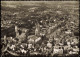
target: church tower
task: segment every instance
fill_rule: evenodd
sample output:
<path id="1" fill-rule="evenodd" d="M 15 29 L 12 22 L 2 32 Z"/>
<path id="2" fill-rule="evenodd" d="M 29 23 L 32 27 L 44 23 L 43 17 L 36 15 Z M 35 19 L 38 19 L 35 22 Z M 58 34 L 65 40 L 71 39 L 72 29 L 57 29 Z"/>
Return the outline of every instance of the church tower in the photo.
<path id="1" fill-rule="evenodd" d="M 40 26 L 38 22 L 36 24 L 35 35 L 38 36 L 40 31 Z"/>
<path id="2" fill-rule="evenodd" d="M 18 28 L 15 24 L 15 27 L 16 37 L 20 36 L 19 35 Z"/>

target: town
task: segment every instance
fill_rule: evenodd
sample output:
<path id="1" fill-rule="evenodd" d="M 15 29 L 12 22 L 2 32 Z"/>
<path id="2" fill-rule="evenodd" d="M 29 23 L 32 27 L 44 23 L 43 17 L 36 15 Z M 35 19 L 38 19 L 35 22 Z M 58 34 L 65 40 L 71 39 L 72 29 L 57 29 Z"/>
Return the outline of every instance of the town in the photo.
<path id="1" fill-rule="evenodd" d="M 58 55 L 56 56 L 61 56 L 78 55 L 79 53 L 79 31 L 78 33 L 79 28 L 78 15 L 79 17 L 77 10 L 78 12 L 78 8 L 72 4 L 71 6 L 69 5 L 60 6 L 60 5 L 55 6 L 52 8 L 47 7 L 45 3 L 41 3 L 40 5 L 32 7 L 34 6 L 30 5 L 30 6 L 32 8 L 28 8 L 29 6 L 29 5 L 27 6 L 18 6 L 17 11 L 15 8 L 17 7 L 13 6 L 12 9 L 9 4 L 8 10 L 7 8 L 6 10 L 3 2 L 1 12 L 2 12 L 1 15 L 2 15 L 1 20 L 1 40 L 2 50 L 1 48 L 2 52 L 2 56 L 8 54 L 10 54 L 16 56 L 23 56 L 38 55 L 53 56 Z M 73 8 L 69 8 L 72 6 L 74 6 Z M 33 5 L 35 5 L 34 2 Z M 65 10 L 64 8 L 66 6 Z M 9 11 L 10 9 L 11 11 L 11 12 Z M 18 9 L 19 12 L 17 12 Z M 25 8 L 25 7 L 26 7 L 26 11 Z M 68 9 L 66 8 L 69 7 Z M 23 8 L 19 8 L 21 7 Z M 12 11 L 13 10 L 15 11 Z"/>

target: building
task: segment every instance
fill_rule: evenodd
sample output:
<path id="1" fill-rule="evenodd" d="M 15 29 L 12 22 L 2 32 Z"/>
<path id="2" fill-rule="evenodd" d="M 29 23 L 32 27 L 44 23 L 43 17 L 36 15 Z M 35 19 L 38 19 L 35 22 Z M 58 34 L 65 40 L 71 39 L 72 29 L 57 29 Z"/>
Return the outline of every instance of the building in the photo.
<path id="1" fill-rule="evenodd" d="M 40 26 L 38 22 L 36 24 L 35 35 L 38 36 L 40 35 Z"/>
<path id="2" fill-rule="evenodd" d="M 16 26 L 15 26 L 16 38 L 18 38 L 20 42 L 21 41 L 22 41 L 26 39 L 26 32 L 29 30 L 25 28 L 19 28 Z M 19 29 L 21 32 L 22 33 L 19 33 Z"/>
<path id="3" fill-rule="evenodd" d="M 62 55 L 63 54 L 63 50 L 62 46 L 54 46 L 53 53 L 54 54 L 61 54 Z"/>

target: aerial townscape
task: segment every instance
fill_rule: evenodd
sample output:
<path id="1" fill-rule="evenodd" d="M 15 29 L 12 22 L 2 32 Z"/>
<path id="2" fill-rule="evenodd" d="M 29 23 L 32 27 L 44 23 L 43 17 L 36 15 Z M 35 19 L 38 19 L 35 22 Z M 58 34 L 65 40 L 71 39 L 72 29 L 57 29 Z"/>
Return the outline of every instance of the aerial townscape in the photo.
<path id="1" fill-rule="evenodd" d="M 4 57 L 8 56 L 12 57 L 17 56 L 26 56 L 31 57 L 29 56 L 34 56 L 34 57 L 38 55 L 46 57 L 48 56 L 52 57 L 56 56 L 60 57 L 59 56 L 63 57 L 61 56 L 69 56 L 73 55 L 74 57 L 74 55 L 78 56 L 79 54 L 79 8 L 78 4 L 79 5 L 77 1 L 66 1 L 68 2 L 64 1 L 65 2 L 60 1 L 50 2 L 52 1 L 46 2 L 48 1 L 43 2 L 35 1 L 37 2 L 21 1 L 23 2 L 19 1 L 15 2 L 16 1 L 1 1 L 1 47 L 2 45 L 1 50 L 1 56 Z"/>

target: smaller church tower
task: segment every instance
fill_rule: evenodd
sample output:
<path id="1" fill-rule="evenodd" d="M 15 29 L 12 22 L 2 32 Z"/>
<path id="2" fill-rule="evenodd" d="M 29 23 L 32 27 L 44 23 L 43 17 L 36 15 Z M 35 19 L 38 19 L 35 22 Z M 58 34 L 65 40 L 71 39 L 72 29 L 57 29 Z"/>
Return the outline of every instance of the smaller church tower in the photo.
<path id="1" fill-rule="evenodd" d="M 5 45 L 7 43 L 6 39 L 7 41 L 6 35 L 4 35 L 4 41 Z"/>

